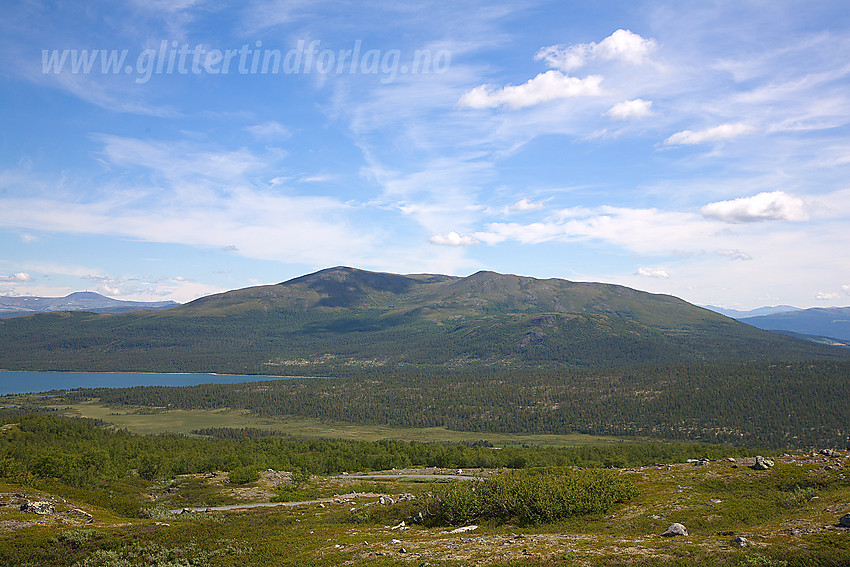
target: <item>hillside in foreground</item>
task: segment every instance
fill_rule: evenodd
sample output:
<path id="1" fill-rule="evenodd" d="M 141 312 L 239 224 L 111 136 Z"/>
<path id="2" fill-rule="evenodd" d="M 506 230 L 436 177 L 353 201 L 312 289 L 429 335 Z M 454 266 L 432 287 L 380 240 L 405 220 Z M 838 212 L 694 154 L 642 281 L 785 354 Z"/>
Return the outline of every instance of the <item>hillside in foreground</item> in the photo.
<path id="1" fill-rule="evenodd" d="M 389 442 L 302 441 L 281 437 L 231 439 L 218 429 L 205 438 L 135 436 L 77 421 L 44 416 L 0 414 L 0 556 L 3 564 L 67 567 L 239 566 L 451 566 L 486 565 L 496 566 L 769 567 L 847 566 L 850 562 L 850 486 L 845 467 L 847 453 L 829 450 L 760 457 L 743 450 L 702 445 L 624 444 L 584 447 L 501 447 Z"/>
<path id="2" fill-rule="evenodd" d="M 595 367 L 682 361 L 727 360 L 800 360 L 824 357 L 847 358 L 848 351 L 766 332 L 668 295 L 652 294 L 612 284 L 584 283 L 481 272 L 465 277 L 426 274 L 398 275 L 338 267 L 321 271 L 274 285 L 252 287 L 210 296 L 165 311 L 99 315 L 83 313 L 54 313 L 0 321 L 0 367 L 7 369 L 189 371 L 272 374 L 329 373 L 368 367 L 440 366 L 445 367 Z"/>

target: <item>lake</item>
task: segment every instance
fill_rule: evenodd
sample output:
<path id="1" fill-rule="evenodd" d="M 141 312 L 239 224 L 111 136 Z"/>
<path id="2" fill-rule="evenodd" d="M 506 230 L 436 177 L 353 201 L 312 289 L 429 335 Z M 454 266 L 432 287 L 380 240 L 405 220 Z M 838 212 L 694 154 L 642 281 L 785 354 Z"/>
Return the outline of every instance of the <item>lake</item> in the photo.
<path id="1" fill-rule="evenodd" d="M 78 388 L 150 386 L 187 386 L 201 384 L 225 384 L 294 378 L 281 376 L 236 375 L 216 374 L 182 374 L 117 372 L 113 373 L 99 372 L 30 372 L 6 371 L 0 373 L 0 395 L 28 393 Z"/>

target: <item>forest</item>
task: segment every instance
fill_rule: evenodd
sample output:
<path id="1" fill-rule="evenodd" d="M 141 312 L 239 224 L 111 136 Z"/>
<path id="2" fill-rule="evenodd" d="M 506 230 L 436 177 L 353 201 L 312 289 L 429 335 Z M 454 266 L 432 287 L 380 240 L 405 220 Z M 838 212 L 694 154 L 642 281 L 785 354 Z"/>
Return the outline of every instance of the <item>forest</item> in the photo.
<path id="1" fill-rule="evenodd" d="M 570 369 L 526 371 L 489 370 L 472 372 L 454 371 L 390 371 L 383 369 L 332 378 L 305 378 L 241 384 L 72 390 L 63 394 L 70 403 L 97 398 L 102 404 L 177 409 L 244 408 L 259 416 L 297 416 L 360 424 L 379 424 L 416 427 L 444 427 L 456 430 L 519 433 L 583 433 L 782 448 L 822 446 L 843 447 L 850 432 L 846 418 L 850 396 L 850 362 L 817 361 L 800 363 L 719 362 L 638 366 L 608 369 Z"/>

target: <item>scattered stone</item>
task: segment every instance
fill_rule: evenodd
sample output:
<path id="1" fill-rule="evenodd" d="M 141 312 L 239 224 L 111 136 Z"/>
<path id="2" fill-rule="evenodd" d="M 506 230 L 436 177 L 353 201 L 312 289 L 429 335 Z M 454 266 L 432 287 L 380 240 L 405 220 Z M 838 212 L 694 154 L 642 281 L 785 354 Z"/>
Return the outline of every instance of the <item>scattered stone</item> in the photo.
<path id="1" fill-rule="evenodd" d="M 652 514 L 651 519 L 658 520 L 662 519 L 664 517 L 660 515 L 653 515 Z"/>
<path id="2" fill-rule="evenodd" d="M 20 511 L 27 513 L 33 513 L 42 515 L 55 514 L 55 509 L 52 503 L 45 501 L 29 501 L 25 500 L 20 506 Z"/>
<path id="3" fill-rule="evenodd" d="M 403 547 L 402 546 L 399 550 L 399 553 L 405 554 L 408 551 Z"/>
<path id="4" fill-rule="evenodd" d="M 405 521 L 401 521 L 399 524 L 390 528 L 392 530 L 404 530 L 408 529 L 406 525 Z"/>
<path id="5" fill-rule="evenodd" d="M 696 459 L 687 459 L 686 462 L 688 464 L 692 464 L 698 462 L 698 460 Z"/>
<path id="6" fill-rule="evenodd" d="M 678 523 L 674 523 L 669 526 L 665 532 L 660 535 L 665 537 L 682 536 L 688 536 L 688 532 L 684 525 Z"/>
<path id="7" fill-rule="evenodd" d="M 710 499 L 710 502 L 716 504 L 722 503 L 722 500 L 720 499 L 716 499 Z"/>
<path id="8" fill-rule="evenodd" d="M 833 457 L 840 456 L 840 454 L 834 450 L 830 449 L 824 449 L 820 451 L 820 454 L 829 457 Z"/>
<path id="9" fill-rule="evenodd" d="M 471 525 L 469 526 L 468 526 L 457 528 L 448 532 L 448 533 L 452 534 L 459 533 L 463 533 L 467 532 L 472 531 L 478 528 L 478 526 L 476 525 Z"/>
<path id="10" fill-rule="evenodd" d="M 756 456 L 755 463 L 749 467 L 754 470 L 767 470 L 774 466 L 774 462 L 761 456 Z"/>
<path id="11" fill-rule="evenodd" d="M 842 527 L 846 527 L 850 528 L 850 513 L 843 515 L 839 520 L 839 525 Z"/>
<path id="12" fill-rule="evenodd" d="M 93 516 L 87 512 L 83 510 L 79 509 L 73 509 L 66 512 L 68 514 L 82 517 L 84 519 L 90 524 L 93 520 Z"/>
<path id="13" fill-rule="evenodd" d="M 396 545 L 402 543 L 402 541 L 397 539 L 394 539 L 390 540 L 389 544 L 394 545 Z"/>
<path id="14" fill-rule="evenodd" d="M 732 543 L 741 547 L 746 547 L 749 545 L 749 541 L 745 538 L 741 536 L 739 536 L 732 540 Z"/>
<path id="15" fill-rule="evenodd" d="M 726 459 L 728 462 L 735 463 L 737 462 L 735 458 L 731 457 L 727 457 L 729 458 Z"/>
<path id="16" fill-rule="evenodd" d="M 326 507 L 324 503 L 319 503 L 318 506 L 320 508 L 324 508 Z"/>
<path id="17" fill-rule="evenodd" d="M 390 497 L 382 495 L 381 495 L 378 500 L 381 505 L 390 505 L 394 504 L 394 500 Z"/>
<path id="18" fill-rule="evenodd" d="M 693 463 L 693 466 L 698 467 L 704 467 L 708 466 L 709 462 L 700 460 Z"/>

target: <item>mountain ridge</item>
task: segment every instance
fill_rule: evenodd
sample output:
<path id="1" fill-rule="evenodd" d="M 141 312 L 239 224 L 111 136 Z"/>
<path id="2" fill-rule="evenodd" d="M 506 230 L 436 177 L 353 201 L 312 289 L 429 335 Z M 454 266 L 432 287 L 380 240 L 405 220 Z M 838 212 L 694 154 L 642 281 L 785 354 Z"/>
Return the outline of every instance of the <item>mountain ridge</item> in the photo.
<path id="1" fill-rule="evenodd" d="M 172 308 L 180 304 L 173 301 L 153 301 L 155 302 L 118 300 L 91 291 L 71 292 L 63 297 L 13 296 L 0 296 L 0 318 L 16 317 L 39 313 L 59 311 L 86 311 L 104 314 L 114 314 L 136 309 L 148 309 L 155 310 Z"/>
<path id="2" fill-rule="evenodd" d="M 110 370 L 203 371 L 269 374 L 325 374 L 353 368 L 438 366 L 511 368 L 594 367 L 730 359 L 775 360 L 848 356 L 847 351 L 766 332 L 669 295 L 649 293 L 614 284 L 577 282 L 555 278 L 542 279 L 483 271 L 465 277 L 434 274 L 402 275 L 337 266 L 271 285 L 254 286 L 207 296 L 171 309 L 106 316 L 79 314 L 47 314 L 26 318 L 16 324 L 0 324 L 0 334 L 10 338 L 0 348 L 0 368 L 68 369 L 87 364 Z"/>
<path id="3" fill-rule="evenodd" d="M 743 322 L 762 329 L 774 331 L 787 331 L 802 334 L 846 340 L 850 340 L 850 307 L 832 307 L 826 308 L 817 307 L 801 310 L 739 319 Z"/>

